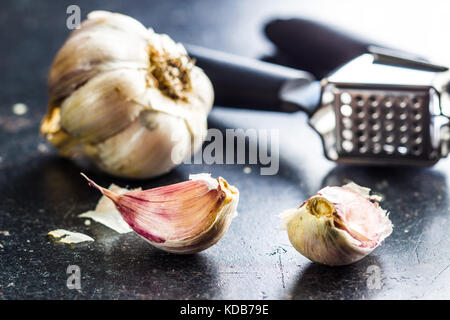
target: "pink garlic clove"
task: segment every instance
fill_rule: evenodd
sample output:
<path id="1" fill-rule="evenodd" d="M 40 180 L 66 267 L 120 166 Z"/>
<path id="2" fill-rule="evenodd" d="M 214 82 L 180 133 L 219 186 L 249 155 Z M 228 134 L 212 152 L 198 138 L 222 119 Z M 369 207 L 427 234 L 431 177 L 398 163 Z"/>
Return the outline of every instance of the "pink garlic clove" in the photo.
<path id="1" fill-rule="evenodd" d="M 132 191 L 122 194 L 118 194 L 100 186 L 82 174 L 88 180 L 89 184 L 97 189 L 113 201 L 124 219 L 136 233 L 153 245 L 163 250 L 174 253 L 187 254 L 195 253 L 206 249 L 215 244 L 226 232 L 236 212 L 239 196 L 238 190 L 229 184 L 221 177 L 214 179 L 206 174 L 192 175 L 191 180 L 171 185 L 140 191 Z"/>
<path id="2" fill-rule="evenodd" d="M 287 210 L 282 214 L 282 218 L 286 224 L 289 238 L 295 249 L 312 261 L 328 265 L 344 265 L 356 262 L 368 255 L 392 233 L 392 224 L 388 217 L 387 212 L 379 207 L 378 203 L 373 199 L 379 199 L 369 195 L 368 190 L 353 183 L 342 187 L 325 187 L 298 208 Z"/>

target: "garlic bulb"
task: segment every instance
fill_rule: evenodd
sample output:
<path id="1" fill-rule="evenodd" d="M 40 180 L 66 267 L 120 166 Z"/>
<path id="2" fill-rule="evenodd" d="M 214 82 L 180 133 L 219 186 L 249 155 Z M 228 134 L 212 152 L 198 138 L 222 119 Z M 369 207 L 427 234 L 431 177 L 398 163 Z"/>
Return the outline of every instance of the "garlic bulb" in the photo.
<path id="1" fill-rule="evenodd" d="M 295 249 L 312 261 L 332 266 L 350 264 L 360 260 L 373 251 L 387 237 L 392 233 L 392 224 L 385 211 L 378 206 L 379 197 L 370 195 L 370 190 L 352 183 L 341 187 L 325 187 L 298 208 L 287 210 L 281 216 L 286 225 L 289 239 Z"/>
<path id="2" fill-rule="evenodd" d="M 166 35 L 157 34 L 129 16 L 103 11 L 95 11 L 90 13 L 79 29 L 72 32 L 54 59 L 49 75 L 49 107 L 41 125 L 41 131 L 49 142 L 59 149 L 62 155 L 68 157 L 88 157 L 101 169 L 113 175 L 132 178 L 148 178 L 166 173 L 201 147 L 207 131 L 206 119 L 213 102 L 213 89 L 209 80 L 202 70 L 194 65 L 181 44 L 176 43 Z"/>
<path id="3" fill-rule="evenodd" d="M 113 201 L 123 218 L 135 232 L 154 246 L 169 252 L 181 254 L 192 254 L 206 249 L 218 242 L 226 232 L 232 220 L 236 215 L 236 210 L 239 198 L 239 193 L 237 189 L 229 184 L 221 177 L 214 179 L 207 174 L 191 175 L 189 181 L 152 189 L 127 192 L 123 194 L 119 194 L 99 186 L 82 174 L 88 181 L 90 185 L 96 188 Z"/>

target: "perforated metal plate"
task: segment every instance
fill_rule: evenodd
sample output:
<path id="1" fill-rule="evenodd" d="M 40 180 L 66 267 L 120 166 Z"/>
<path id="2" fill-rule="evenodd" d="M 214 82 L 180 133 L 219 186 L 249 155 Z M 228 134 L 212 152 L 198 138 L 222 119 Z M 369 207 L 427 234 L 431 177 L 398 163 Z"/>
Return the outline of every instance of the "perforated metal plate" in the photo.
<path id="1" fill-rule="evenodd" d="M 375 88 L 354 88 L 341 86 L 336 88 L 334 103 L 336 110 L 336 148 L 340 161 L 371 159 L 370 162 L 374 162 L 378 159 L 386 161 L 392 160 L 397 163 L 414 160 L 419 161 L 434 161 L 436 157 L 430 142 L 430 121 L 429 94 L 426 89 L 422 90 L 400 89 L 396 90 Z"/>

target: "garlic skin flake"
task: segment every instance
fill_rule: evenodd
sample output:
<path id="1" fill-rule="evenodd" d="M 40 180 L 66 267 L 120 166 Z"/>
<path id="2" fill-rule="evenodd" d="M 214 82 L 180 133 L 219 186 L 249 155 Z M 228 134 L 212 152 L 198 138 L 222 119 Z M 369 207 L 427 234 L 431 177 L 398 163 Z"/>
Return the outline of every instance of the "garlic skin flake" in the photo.
<path id="1" fill-rule="evenodd" d="M 219 241 L 227 231 L 236 213 L 239 197 L 238 189 L 230 185 L 221 177 L 214 179 L 207 175 L 195 175 L 193 180 L 183 182 L 171 185 L 140 191 L 132 191 L 120 194 L 101 187 L 82 174 L 88 181 L 91 186 L 97 189 L 113 201 L 123 218 L 136 233 L 154 246 L 168 252 L 180 254 L 190 254 L 202 251 L 210 247 Z"/>
<path id="2" fill-rule="evenodd" d="M 149 178 L 166 173 L 199 149 L 206 136 L 207 125 L 206 118 L 212 107 L 214 96 L 211 82 L 201 69 L 195 66 L 183 46 L 166 35 L 158 34 L 126 15 L 104 11 L 95 11 L 90 13 L 79 29 L 73 31 L 57 54 L 50 69 L 48 82 L 49 94 L 48 111 L 41 124 L 40 131 L 52 145 L 59 149 L 61 155 L 69 158 L 80 157 L 88 158 L 100 169 L 113 175 L 130 178 Z"/>
<path id="3" fill-rule="evenodd" d="M 289 209 L 282 213 L 281 217 L 285 223 L 290 241 L 297 251 L 314 262 L 332 266 L 345 265 L 357 262 L 369 254 L 391 234 L 393 226 L 389 219 L 386 211 L 380 208 L 374 197 L 369 195 L 370 189 L 361 187 L 353 183 L 342 187 L 326 187 L 322 189 L 315 195 L 302 204 L 299 208 Z"/>
<path id="4" fill-rule="evenodd" d="M 68 244 L 75 244 L 85 242 L 89 242 L 96 241 L 92 238 L 84 234 L 76 232 L 74 232 L 62 229 L 59 229 L 48 232 L 48 236 L 50 236 L 56 242 Z"/>

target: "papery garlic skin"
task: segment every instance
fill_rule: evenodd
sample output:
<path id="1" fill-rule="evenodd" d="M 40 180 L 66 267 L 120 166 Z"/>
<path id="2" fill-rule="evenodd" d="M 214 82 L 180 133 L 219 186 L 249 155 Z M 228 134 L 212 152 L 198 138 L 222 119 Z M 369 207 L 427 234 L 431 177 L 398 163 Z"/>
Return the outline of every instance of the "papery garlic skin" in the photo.
<path id="1" fill-rule="evenodd" d="M 48 83 L 49 91 L 49 102 L 48 111 L 41 125 L 41 131 L 49 142 L 59 149 L 61 155 L 68 157 L 87 157 L 101 169 L 113 175 L 130 178 L 147 178 L 157 176 L 169 171 L 200 148 L 206 136 L 207 127 L 206 118 L 212 107 L 214 96 L 211 82 L 201 69 L 193 65 L 183 46 L 175 42 L 166 35 L 157 34 L 129 16 L 103 11 L 95 11 L 90 13 L 79 29 L 72 32 L 56 56 L 50 70 Z"/>
<path id="2" fill-rule="evenodd" d="M 306 257 L 315 262 L 332 266 L 345 265 L 357 262 L 372 252 L 387 237 L 392 233 L 392 224 L 385 211 L 380 208 L 377 203 L 370 202 L 372 198 L 367 194 L 359 194 L 356 190 L 363 192 L 367 190 L 355 188 L 354 184 L 347 187 L 327 187 L 321 190 L 314 196 L 309 199 L 298 208 L 286 210 L 281 216 L 286 225 L 289 239 L 296 250 Z"/>
<path id="3" fill-rule="evenodd" d="M 162 187 L 140 191 L 132 191 L 121 194 L 117 194 L 99 186 L 85 176 L 90 185 L 96 188 L 113 201 L 125 221 L 137 234 L 154 246 L 168 252 L 180 254 L 190 254 L 202 251 L 210 247 L 219 241 L 227 231 L 233 218 L 237 215 L 237 207 L 239 199 L 239 193 L 238 189 L 230 185 L 221 177 L 214 179 L 206 174 L 192 176 L 192 180 Z"/>

